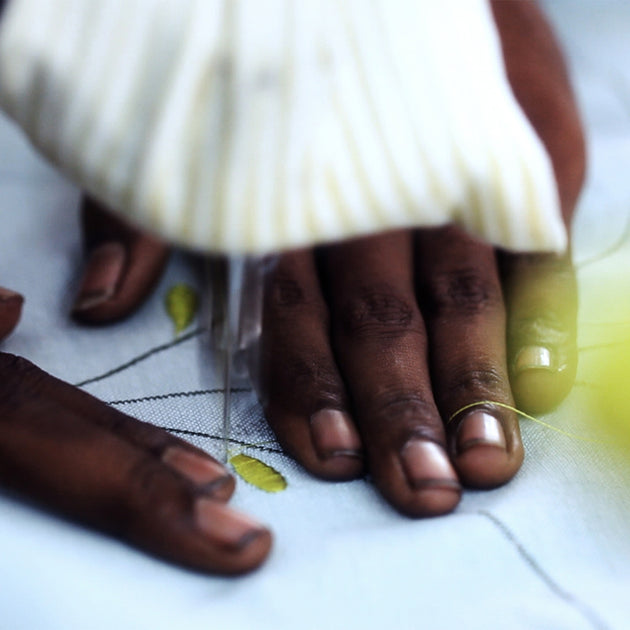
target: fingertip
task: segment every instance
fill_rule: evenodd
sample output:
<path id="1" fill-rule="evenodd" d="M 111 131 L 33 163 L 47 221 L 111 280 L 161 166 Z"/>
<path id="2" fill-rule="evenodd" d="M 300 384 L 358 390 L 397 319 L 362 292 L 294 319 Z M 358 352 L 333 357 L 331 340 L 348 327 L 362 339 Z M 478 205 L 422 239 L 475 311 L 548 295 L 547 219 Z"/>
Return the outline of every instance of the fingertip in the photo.
<path id="1" fill-rule="evenodd" d="M 519 447 L 509 454 L 505 449 L 490 444 L 476 444 L 457 456 L 455 463 L 460 479 L 466 487 L 478 489 L 490 489 L 498 487 L 510 481 L 519 470 L 523 460 L 523 449 Z"/>
<path id="2" fill-rule="evenodd" d="M 260 529 L 255 532 L 244 547 L 239 551 L 232 566 L 234 575 L 239 575 L 248 573 L 260 567 L 264 562 L 268 556 L 273 546 L 273 537 L 271 532 L 267 529 Z"/>
<path id="3" fill-rule="evenodd" d="M 194 521 L 196 529 L 209 547 L 204 569 L 234 575 L 246 573 L 258 567 L 268 555 L 272 546 L 272 535 L 268 528 L 248 516 L 237 511 L 222 503 L 206 498 L 201 498 L 196 501 L 194 509 Z"/>
<path id="4" fill-rule="evenodd" d="M 526 412 L 535 414 L 548 412 L 558 406 L 571 390 L 577 369 L 577 312 L 578 306 L 576 276 L 569 254 L 560 257 L 551 255 L 515 256 L 505 259 L 508 278 L 506 290 L 510 314 L 507 339 L 510 385 L 518 408 Z"/>
<path id="5" fill-rule="evenodd" d="M 476 409 L 461 418 L 452 435 L 453 460 L 460 480 L 467 487 L 481 489 L 491 489 L 502 485 L 511 480 L 520 468 L 524 454 L 516 417 L 500 418 L 484 409 Z"/>
<path id="6" fill-rule="evenodd" d="M 513 395 L 518 408 L 530 414 L 543 414 L 551 411 L 563 401 L 572 389 L 575 378 L 576 369 L 574 365 L 558 371 L 531 368 L 512 375 L 511 382 Z"/>
<path id="7" fill-rule="evenodd" d="M 292 457 L 312 475 L 326 481 L 349 481 L 363 477 L 365 468 L 362 444 L 355 426 L 347 413 L 336 409 L 321 409 L 313 412 L 309 418 L 308 413 L 289 411 L 276 404 L 270 404 L 265 407 L 265 415 L 284 451 Z"/>
<path id="8" fill-rule="evenodd" d="M 311 443 L 311 448 L 315 457 L 309 457 L 310 469 L 312 473 L 321 478 L 329 480 L 349 480 L 359 477 L 363 471 L 363 452 L 361 438 L 349 414 L 338 409 L 326 408 L 319 410 L 312 415 L 309 422 Z"/>
<path id="9" fill-rule="evenodd" d="M 318 458 L 310 461 L 304 460 L 304 466 L 309 472 L 320 479 L 327 481 L 350 481 L 361 478 L 364 474 L 364 464 L 362 456 L 358 456 L 337 454 L 324 460 Z"/>
<path id="10" fill-rule="evenodd" d="M 452 513 L 461 500 L 462 488 L 458 481 L 452 482 L 440 480 L 435 480 L 416 485 L 412 487 L 407 485 L 404 481 L 395 487 L 380 485 L 379 491 L 392 507 L 405 516 L 413 518 L 424 518 L 442 516 Z"/>
<path id="11" fill-rule="evenodd" d="M 111 315 L 112 303 L 124 276 L 127 260 L 127 251 L 123 244 L 118 242 L 107 242 L 95 247 L 89 254 L 79 286 L 79 290 L 72 309 L 72 314 L 77 320 L 88 323 L 95 323 L 109 319 Z"/>
<path id="12" fill-rule="evenodd" d="M 462 491 L 461 486 L 453 484 L 452 486 L 447 486 L 416 488 L 407 496 L 401 497 L 393 497 L 389 499 L 391 505 L 404 515 L 413 518 L 425 518 L 443 516 L 453 512 L 461 500 Z"/>
<path id="13" fill-rule="evenodd" d="M 462 489 L 456 474 L 443 447 L 429 440 L 411 437 L 400 450 L 399 455 L 393 454 L 386 458 L 375 458 L 372 472 L 375 483 L 383 497 L 401 514 L 414 518 L 440 516 L 452 512 L 458 504 L 461 498 Z"/>
<path id="14" fill-rule="evenodd" d="M 366 471 L 362 452 L 333 452 L 326 456 L 322 456 L 318 453 L 311 440 L 307 438 L 298 444 L 293 439 L 290 444 L 280 440 L 285 450 L 312 475 L 324 481 L 335 481 L 339 482 L 355 480 L 362 477 Z"/>
<path id="15" fill-rule="evenodd" d="M 226 468 L 207 455 L 179 446 L 170 446 L 163 454 L 161 458 L 163 462 L 197 486 L 197 488 L 218 501 L 227 502 L 233 494 L 236 484 L 234 477 L 230 474 Z"/>
<path id="16" fill-rule="evenodd" d="M 87 324 L 100 324 L 112 322 L 125 318 L 139 308 L 153 290 L 161 276 L 169 257 L 169 248 L 163 243 L 148 235 L 139 235 L 127 243 L 117 242 L 108 242 L 100 244 L 91 251 L 82 278 L 79 291 L 71 312 L 73 317 L 79 322 Z"/>
<path id="17" fill-rule="evenodd" d="M 15 328 L 20 318 L 24 299 L 22 295 L 13 291 L 0 287 L 0 341 L 8 336 Z"/>

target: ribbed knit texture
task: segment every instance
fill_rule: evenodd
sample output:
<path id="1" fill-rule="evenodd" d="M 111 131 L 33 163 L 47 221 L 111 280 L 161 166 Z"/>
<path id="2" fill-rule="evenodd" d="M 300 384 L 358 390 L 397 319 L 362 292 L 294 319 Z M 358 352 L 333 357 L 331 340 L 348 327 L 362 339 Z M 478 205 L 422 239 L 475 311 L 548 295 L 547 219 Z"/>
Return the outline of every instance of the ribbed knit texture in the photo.
<path id="1" fill-rule="evenodd" d="M 183 245 L 217 252 L 256 253 L 318 243 L 405 226 L 428 226 L 454 222 L 484 240 L 515 250 L 563 250 L 566 242 L 552 169 L 546 152 L 514 99 L 505 75 L 498 38 L 486 0 L 13 0 L 0 27 L 0 104 L 24 129 L 36 147 L 97 198 L 146 227 Z"/>

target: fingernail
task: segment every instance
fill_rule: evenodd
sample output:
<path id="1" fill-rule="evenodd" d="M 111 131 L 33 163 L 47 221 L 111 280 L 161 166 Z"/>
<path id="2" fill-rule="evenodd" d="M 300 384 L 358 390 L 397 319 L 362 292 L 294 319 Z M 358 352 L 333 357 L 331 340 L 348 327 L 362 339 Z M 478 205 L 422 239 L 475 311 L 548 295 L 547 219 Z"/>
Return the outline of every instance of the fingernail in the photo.
<path id="1" fill-rule="evenodd" d="M 169 447 L 162 456 L 162 461 L 166 464 L 197 485 L 207 492 L 221 494 L 221 490 L 227 485 L 231 485 L 232 481 L 232 477 L 224 467 L 210 459 L 192 452 L 180 447 Z"/>
<path id="2" fill-rule="evenodd" d="M 430 441 L 413 438 L 406 443 L 401 452 L 401 460 L 409 485 L 416 488 L 426 486 L 445 486 L 460 489 L 456 474 L 444 449 L 435 443 Z"/>
<path id="3" fill-rule="evenodd" d="M 506 449 L 506 442 L 504 433 L 501 425 L 497 418 L 490 414 L 483 411 L 477 411 L 472 413 L 463 419 L 457 431 L 457 451 L 461 452 L 475 445 L 488 445 Z"/>
<path id="4" fill-rule="evenodd" d="M 535 345 L 522 347 L 517 354 L 514 363 L 514 373 L 519 374 L 526 370 L 535 369 L 541 369 L 552 370 L 554 369 L 552 352 L 547 348 L 543 346 L 536 346 Z"/>
<path id="5" fill-rule="evenodd" d="M 361 457 L 361 441 L 357 431 L 348 414 L 336 409 L 323 409 L 312 415 L 310 421 L 311 433 L 314 446 L 320 458 L 325 459 L 340 456 Z"/>
<path id="6" fill-rule="evenodd" d="M 122 244 L 115 242 L 111 242 L 99 246 L 91 252 L 80 286 L 79 293 L 73 308 L 74 311 L 83 311 L 88 310 L 105 302 L 114 296 L 123 272 L 126 260 L 126 251 Z"/>
<path id="7" fill-rule="evenodd" d="M 203 498 L 196 501 L 195 508 L 195 522 L 198 529 L 202 534 L 216 544 L 238 550 L 242 549 L 260 535 L 264 535 L 267 531 L 264 526 L 247 516 L 231 509 L 224 504 L 208 499 Z"/>

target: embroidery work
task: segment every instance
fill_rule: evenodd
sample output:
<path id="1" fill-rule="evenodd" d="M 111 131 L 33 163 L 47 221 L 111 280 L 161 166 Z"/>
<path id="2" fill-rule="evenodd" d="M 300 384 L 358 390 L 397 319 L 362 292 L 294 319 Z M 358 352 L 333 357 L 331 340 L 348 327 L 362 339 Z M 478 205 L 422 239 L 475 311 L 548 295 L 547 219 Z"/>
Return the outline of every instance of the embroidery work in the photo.
<path id="1" fill-rule="evenodd" d="M 168 291 L 165 297 L 165 307 L 168 314 L 174 324 L 176 336 L 191 325 L 197 313 L 199 306 L 199 297 L 197 292 L 189 285 L 182 283 L 178 283 L 171 287 Z"/>
<path id="2" fill-rule="evenodd" d="M 283 475 L 273 468 L 256 458 L 241 453 L 237 455 L 230 457 L 229 462 L 232 466 L 237 474 L 245 481 L 254 486 L 269 493 L 276 493 L 285 490 L 288 484 Z"/>
<path id="3" fill-rule="evenodd" d="M 151 357 L 170 349 L 198 336 L 205 332 L 204 328 L 199 328 L 172 341 L 154 347 L 134 357 L 128 361 L 122 364 L 110 369 L 105 372 L 95 376 L 73 384 L 77 387 L 81 387 L 101 381 L 105 380 L 128 369 L 136 366 Z"/>

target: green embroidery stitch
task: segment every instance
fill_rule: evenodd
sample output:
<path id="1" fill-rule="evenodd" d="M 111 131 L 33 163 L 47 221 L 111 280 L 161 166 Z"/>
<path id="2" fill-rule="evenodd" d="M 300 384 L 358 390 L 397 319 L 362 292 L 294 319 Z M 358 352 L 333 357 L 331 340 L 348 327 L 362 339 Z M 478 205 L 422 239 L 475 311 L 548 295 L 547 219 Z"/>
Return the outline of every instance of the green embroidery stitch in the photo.
<path id="1" fill-rule="evenodd" d="M 199 305 L 199 297 L 196 291 L 190 286 L 186 284 L 180 283 L 171 287 L 167 293 L 165 299 L 165 307 L 168 314 L 175 326 L 175 333 L 178 334 L 185 330 L 193 321 L 196 315 Z"/>
<path id="2" fill-rule="evenodd" d="M 287 481 L 280 473 L 270 466 L 255 458 L 244 454 L 238 454 L 230 458 L 229 462 L 240 477 L 247 482 L 256 487 L 267 492 L 273 493 L 280 492 L 286 489 L 287 485 Z"/>

